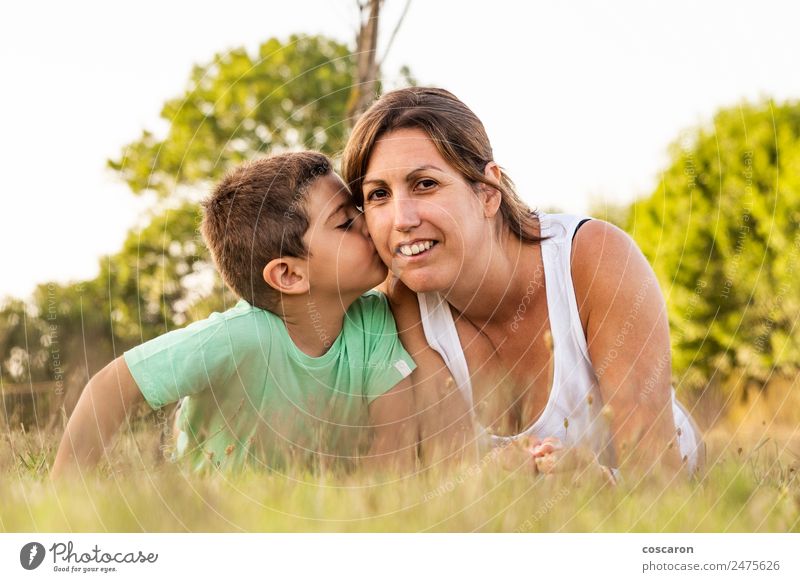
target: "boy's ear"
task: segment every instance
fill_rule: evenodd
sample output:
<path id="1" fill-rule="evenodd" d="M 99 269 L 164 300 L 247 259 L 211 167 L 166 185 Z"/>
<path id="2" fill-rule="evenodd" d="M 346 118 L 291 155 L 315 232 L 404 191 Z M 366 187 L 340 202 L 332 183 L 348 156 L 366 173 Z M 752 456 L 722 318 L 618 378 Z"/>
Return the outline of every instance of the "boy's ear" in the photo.
<path id="1" fill-rule="evenodd" d="M 295 295 L 308 293 L 309 289 L 309 285 L 308 278 L 305 271 L 305 264 L 303 260 L 292 257 L 281 257 L 270 261 L 265 267 L 263 271 L 263 277 L 265 282 L 271 287 L 277 291 L 284 294 Z"/>
<path id="2" fill-rule="evenodd" d="M 484 184 L 481 184 L 484 195 L 483 202 L 485 218 L 491 218 L 495 216 L 499 210 L 502 199 L 500 190 Z M 502 180 L 502 174 L 500 168 L 495 162 L 491 161 L 485 166 L 484 173 L 485 177 L 496 184 L 500 184 Z"/>

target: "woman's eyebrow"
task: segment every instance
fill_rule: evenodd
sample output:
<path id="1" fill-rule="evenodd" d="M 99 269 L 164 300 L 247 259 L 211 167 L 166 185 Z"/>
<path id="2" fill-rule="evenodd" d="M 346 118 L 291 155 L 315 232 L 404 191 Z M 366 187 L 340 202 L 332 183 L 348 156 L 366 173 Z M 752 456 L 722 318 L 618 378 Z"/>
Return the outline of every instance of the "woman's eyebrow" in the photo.
<path id="1" fill-rule="evenodd" d="M 413 170 L 406 175 L 406 180 L 408 180 L 415 174 L 421 171 L 430 169 L 435 170 L 439 172 L 444 172 L 436 166 L 432 165 L 424 165 L 419 167 L 418 167 Z"/>
<path id="2" fill-rule="evenodd" d="M 365 179 L 362 183 L 362 184 L 366 184 L 373 183 L 386 185 L 386 182 L 380 179 L 374 178 L 370 178 L 372 179 Z"/>
<path id="3" fill-rule="evenodd" d="M 410 180 L 415 174 L 421 171 L 428 170 L 432 169 L 441 172 L 445 171 L 433 165 L 422 165 L 410 171 L 405 177 L 406 181 Z M 387 184 L 384 180 L 376 178 L 368 178 L 363 181 L 362 184 L 366 184 L 373 183 L 385 185 Z"/>

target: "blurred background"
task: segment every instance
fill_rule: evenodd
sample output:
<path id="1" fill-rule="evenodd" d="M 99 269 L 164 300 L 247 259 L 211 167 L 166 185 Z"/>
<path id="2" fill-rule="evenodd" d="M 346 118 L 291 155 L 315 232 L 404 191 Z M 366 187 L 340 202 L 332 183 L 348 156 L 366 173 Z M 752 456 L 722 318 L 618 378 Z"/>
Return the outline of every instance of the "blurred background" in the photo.
<path id="1" fill-rule="evenodd" d="M 795 432 L 800 421 L 796 380 L 800 359 L 800 101 L 800 75 L 793 73 L 800 50 L 800 7 L 792 2 L 439 2 L 414 0 L 250 1 L 167 3 L 145 0 L 135 3 L 18 3 L 0 8 L 0 53 L 6 82 L 0 96 L 0 159 L 3 163 L 0 293 L 0 428 L 58 432 L 89 378 L 123 350 L 231 305 L 198 234 L 198 203 L 215 180 L 235 163 L 282 149 L 314 148 L 337 157 L 357 116 L 381 91 L 413 84 L 443 86 L 457 95 L 484 121 L 496 155 L 532 208 L 592 215 L 615 223 L 632 235 L 657 272 L 668 306 L 672 332 L 674 385 L 706 429 L 745 423 Z"/>

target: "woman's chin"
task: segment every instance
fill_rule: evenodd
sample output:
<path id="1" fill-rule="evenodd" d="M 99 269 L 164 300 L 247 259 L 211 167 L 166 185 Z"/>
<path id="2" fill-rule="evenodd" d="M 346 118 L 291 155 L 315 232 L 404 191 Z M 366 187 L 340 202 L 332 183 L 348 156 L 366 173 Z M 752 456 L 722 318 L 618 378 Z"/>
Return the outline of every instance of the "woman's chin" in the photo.
<path id="1" fill-rule="evenodd" d="M 415 269 L 408 270 L 398 275 L 402 282 L 411 290 L 417 293 L 438 292 L 448 288 L 448 286 L 441 276 L 441 274 L 431 273 L 426 269 Z"/>

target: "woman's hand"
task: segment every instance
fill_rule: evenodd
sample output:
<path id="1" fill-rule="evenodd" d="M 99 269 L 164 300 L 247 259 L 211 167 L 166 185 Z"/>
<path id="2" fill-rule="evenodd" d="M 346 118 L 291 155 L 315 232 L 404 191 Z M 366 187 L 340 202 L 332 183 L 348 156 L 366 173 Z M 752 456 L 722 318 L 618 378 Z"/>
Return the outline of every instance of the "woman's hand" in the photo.
<path id="1" fill-rule="evenodd" d="M 616 480 L 610 468 L 599 463 L 595 454 L 586 447 L 576 447 L 564 448 L 557 438 L 548 437 L 536 445 L 528 449 L 538 474 L 549 476 L 559 473 L 577 472 L 584 473 L 599 472 L 608 484 L 616 485 Z"/>
<path id="2" fill-rule="evenodd" d="M 503 469 L 511 471 L 522 468 L 529 471 L 534 475 L 553 476 L 557 474 L 573 473 L 576 477 L 581 474 L 599 473 L 608 484 L 616 484 L 616 480 L 610 468 L 600 464 L 593 452 L 585 447 L 573 447 L 565 448 L 558 438 L 552 437 L 541 439 L 534 437 L 520 438 L 494 450 L 490 453 Z"/>
<path id="3" fill-rule="evenodd" d="M 435 466 L 441 462 L 456 463 L 463 461 L 474 462 L 479 458 L 470 411 L 468 405 L 441 356 L 429 346 L 423 330 L 417 295 L 390 273 L 389 278 L 378 288 L 387 295 L 395 319 L 400 340 L 418 366 L 409 377 L 413 387 L 413 394 L 416 411 L 416 420 L 419 430 L 419 446 L 420 458 L 425 466 Z"/>
<path id="4" fill-rule="evenodd" d="M 543 463 L 548 466 L 556 461 L 556 454 L 563 451 L 564 447 L 556 437 L 549 437 L 542 439 L 535 437 L 525 437 L 515 439 L 493 449 L 488 455 L 493 459 L 504 469 L 511 471 L 524 468 L 535 474 L 542 473 L 550 473 L 555 471 L 549 470 L 541 470 L 538 464 Z"/>

